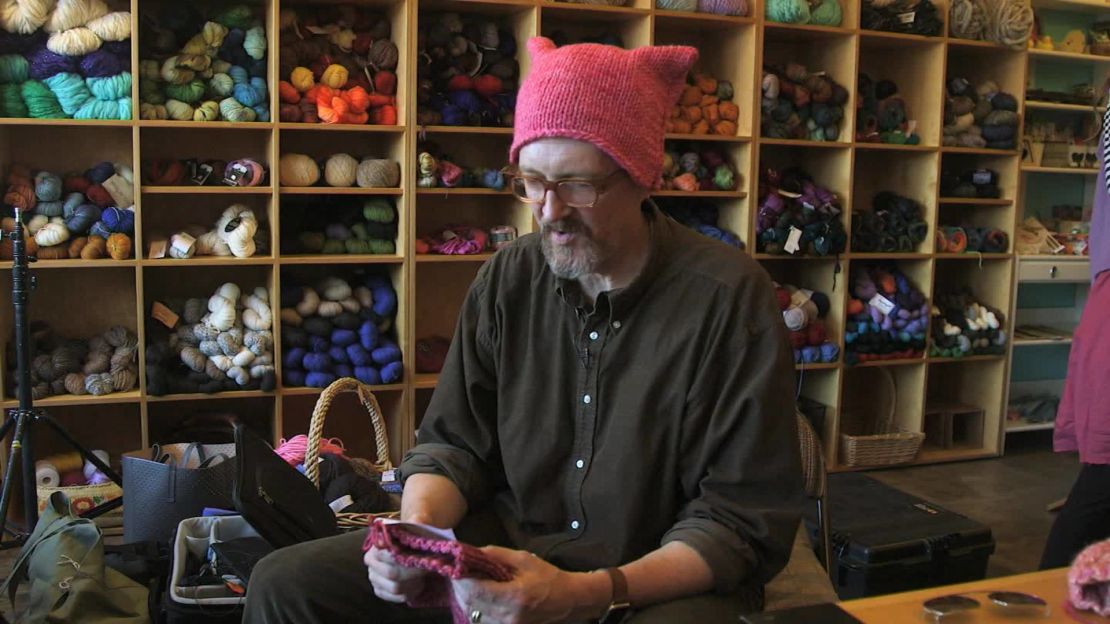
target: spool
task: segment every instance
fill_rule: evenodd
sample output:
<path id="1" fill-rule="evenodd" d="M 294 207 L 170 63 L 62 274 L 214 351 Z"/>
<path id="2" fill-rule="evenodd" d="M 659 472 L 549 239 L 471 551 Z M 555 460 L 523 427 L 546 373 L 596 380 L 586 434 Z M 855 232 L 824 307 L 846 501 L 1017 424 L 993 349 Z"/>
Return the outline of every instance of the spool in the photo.
<path id="1" fill-rule="evenodd" d="M 52 455 L 45 458 L 41 461 L 53 465 L 60 474 L 76 471 L 80 471 L 83 465 L 83 459 L 79 452 L 74 451 L 68 453 Z"/>
<path id="2" fill-rule="evenodd" d="M 493 227 L 490 232 L 490 241 L 493 248 L 498 250 L 509 245 L 517 236 L 517 231 L 515 227 L 510 225 L 499 225 Z"/>
<path id="3" fill-rule="evenodd" d="M 51 488 L 60 486 L 60 475 L 56 467 L 48 461 L 41 460 L 36 462 L 36 482 L 39 488 L 47 487 Z"/>

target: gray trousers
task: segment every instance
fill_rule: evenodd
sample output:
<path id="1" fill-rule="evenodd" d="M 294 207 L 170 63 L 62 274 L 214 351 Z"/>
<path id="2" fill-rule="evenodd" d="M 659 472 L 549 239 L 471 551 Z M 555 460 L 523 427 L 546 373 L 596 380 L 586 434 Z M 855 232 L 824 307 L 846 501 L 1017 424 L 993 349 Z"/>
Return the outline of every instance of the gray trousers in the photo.
<path id="1" fill-rule="evenodd" d="M 415 609 L 381 600 L 374 595 L 362 557 L 361 547 L 367 532 L 358 531 L 337 536 L 308 542 L 278 550 L 263 559 L 251 573 L 243 624 L 333 624 L 346 623 L 383 624 L 404 623 L 451 624 L 451 616 L 448 610 Z M 744 589 L 733 595 L 705 594 L 655 605 L 631 612 L 622 620 L 622 624 L 704 624 L 720 622 L 738 622 L 740 615 L 761 610 L 763 596 L 761 587 Z M 459 527 L 458 536 L 469 543 L 480 545 L 489 543 Z"/>

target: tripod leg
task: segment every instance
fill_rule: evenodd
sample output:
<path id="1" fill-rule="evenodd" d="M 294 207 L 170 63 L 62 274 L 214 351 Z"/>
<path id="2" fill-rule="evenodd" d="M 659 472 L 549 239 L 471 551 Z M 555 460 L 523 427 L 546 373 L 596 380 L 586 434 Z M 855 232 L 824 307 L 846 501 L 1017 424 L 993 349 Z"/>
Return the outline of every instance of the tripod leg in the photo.
<path id="1" fill-rule="evenodd" d="M 12 488 L 15 481 L 15 474 L 17 463 L 21 454 L 23 436 L 28 422 L 27 414 L 21 410 L 15 410 L 12 417 L 15 421 L 15 430 L 12 440 L 0 494 L 0 536 L 4 533 L 7 523 L 7 516 L 12 494 Z M 34 490 L 24 493 L 24 497 L 34 496 Z M 28 521 L 27 526 L 33 526 Z"/>

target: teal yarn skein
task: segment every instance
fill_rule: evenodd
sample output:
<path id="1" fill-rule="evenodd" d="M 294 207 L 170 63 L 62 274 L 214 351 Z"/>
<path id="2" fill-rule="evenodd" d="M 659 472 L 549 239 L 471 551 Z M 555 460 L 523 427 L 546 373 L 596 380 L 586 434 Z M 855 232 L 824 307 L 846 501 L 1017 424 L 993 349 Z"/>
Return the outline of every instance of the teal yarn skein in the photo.
<path id="1" fill-rule="evenodd" d="M 132 75 L 128 72 L 124 72 L 114 76 L 110 76 L 97 78 L 87 78 L 85 82 L 96 99 L 104 101 L 113 101 L 130 96 L 132 84 Z"/>
<path id="2" fill-rule="evenodd" d="M 43 82 L 56 98 L 61 108 L 67 116 L 72 116 L 94 96 L 80 75 L 75 73 L 63 72 L 47 78 Z"/>
<path id="3" fill-rule="evenodd" d="M 243 47 L 249 57 L 259 61 L 265 57 L 266 49 L 266 38 L 264 29 L 259 26 L 255 26 L 246 31 Z"/>
<path id="4" fill-rule="evenodd" d="M 113 101 L 98 100 L 94 98 L 90 100 L 75 113 L 74 118 L 79 119 L 93 120 L 97 119 L 106 120 L 122 120 L 131 118 L 132 102 L 130 96 Z"/>
<path id="5" fill-rule="evenodd" d="M 43 82 L 35 80 L 28 80 L 20 86 L 21 95 L 30 116 L 34 118 L 66 118 L 66 114 L 55 95 Z M 89 95 L 91 100 L 91 92 Z"/>
<path id="6" fill-rule="evenodd" d="M 29 77 L 29 63 L 24 56 L 15 54 L 0 55 L 0 83 L 9 84 L 20 84 L 26 81 Z"/>
<path id="7" fill-rule="evenodd" d="M 810 24 L 829 26 L 840 26 L 843 19 L 842 9 L 838 0 L 823 0 L 818 6 L 811 10 Z"/>
<path id="8" fill-rule="evenodd" d="M 25 118 L 30 116 L 26 103 L 24 102 L 21 90 L 21 85 L 17 84 L 0 84 L 0 110 L 5 117 Z"/>
<path id="9" fill-rule="evenodd" d="M 257 119 L 257 112 L 251 108 L 245 106 L 234 98 L 226 98 L 219 103 L 221 116 L 227 121 L 240 122 L 251 122 Z"/>
<path id="10" fill-rule="evenodd" d="M 35 187 L 35 194 L 39 202 L 48 201 L 56 201 L 61 198 L 62 190 L 62 181 L 60 177 L 55 174 L 45 171 L 37 173 L 34 179 Z"/>
<path id="11" fill-rule="evenodd" d="M 223 73 L 215 73 L 208 83 L 208 91 L 209 95 L 216 99 L 221 99 L 231 95 L 234 86 L 234 82 L 230 75 Z"/>
<path id="12" fill-rule="evenodd" d="M 810 22 L 810 10 L 808 4 L 805 0 L 768 0 L 765 9 L 765 15 L 768 20 L 780 23 L 804 24 Z"/>

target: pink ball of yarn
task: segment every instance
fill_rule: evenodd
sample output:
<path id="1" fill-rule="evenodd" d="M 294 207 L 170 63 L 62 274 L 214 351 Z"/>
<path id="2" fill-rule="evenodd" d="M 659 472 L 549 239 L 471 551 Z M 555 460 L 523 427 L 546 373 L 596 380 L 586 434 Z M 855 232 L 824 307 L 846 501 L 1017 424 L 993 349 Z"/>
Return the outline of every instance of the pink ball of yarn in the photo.
<path id="1" fill-rule="evenodd" d="M 306 435 L 300 434 L 288 440 L 282 439 L 275 451 L 289 465 L 296 466 L 304 462 L 307 449 L 308 439 Z M 320 452 L 333 454 L 344 457 L 345 449 L 340 439 L 322 439 Z"/>
<path id="2" fill-rule="evenodd" d="M 701 12 L 720 15 L 739 16 L 748 16 L 749 9 L 747 0 L 698 0 L 698 5 L 697 10 Z"/>
<path id="3" fill-rule="evenodd" d="M 1110 540 L 1105 540 L 1086 547 L 1074 560 L 1067 574 L 1070 605 L 1077 609 L 1093 611 L 1102 616 L 1110 616 L 1110 606 L 1098 598 L 1100 592 L 1091 590 L 1100 586 L 1104 588 L 1110 584 Z"/>

